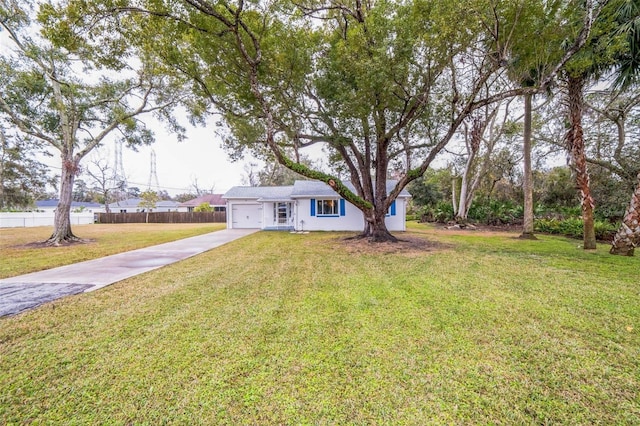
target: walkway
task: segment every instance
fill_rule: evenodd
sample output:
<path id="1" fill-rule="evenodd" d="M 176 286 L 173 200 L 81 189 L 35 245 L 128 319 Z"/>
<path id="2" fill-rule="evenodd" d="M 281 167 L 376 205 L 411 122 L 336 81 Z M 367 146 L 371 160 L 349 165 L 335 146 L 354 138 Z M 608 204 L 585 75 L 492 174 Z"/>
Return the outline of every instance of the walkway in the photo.
<path id="1" fill-rule="evenodd" d="M 0 280 L 0 316 L 12 315 L 65 296 L 86 292 L 90 292 L 130 277 L 144 273 L 207 251 L 242 237 L 258 231 L 258 229 L 226 229 L 223 230 L 119 254 L 33 273 Z"/>

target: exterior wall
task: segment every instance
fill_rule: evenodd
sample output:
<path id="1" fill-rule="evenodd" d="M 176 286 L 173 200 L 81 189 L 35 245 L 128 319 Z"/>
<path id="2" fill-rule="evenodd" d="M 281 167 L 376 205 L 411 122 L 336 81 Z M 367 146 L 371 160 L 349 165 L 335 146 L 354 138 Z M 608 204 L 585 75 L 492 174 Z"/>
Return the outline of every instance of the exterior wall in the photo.
<path id="1" fill-rule="evenodd" d="M 152 212 L 174 212 L 181 211 L 177 208 L 179 207 L 174 207 L 158 206 L 160 207 L 156 207 L 149 210 Z M 144 210 L 143 208 L 139 208 L 140 211 Z"/>
<path id="2" fill-rule="evenodd" d="M 48 212 L 16 212 L 0 213 L 0 228 L 24 227 L 53 226 L 54 222 L 54 213 L 50 211 Z M 73 211 L 70 216 L 71 225 L 75 225 L 94 224 L 94 214 L 90 212 L 73 213 Z"/>
<path id="3" fill-rule="evenodd" d="M 397 198 L 395 201 L 395 215 L 388 215 L 385 220 L 386 226 L 389 231 L 406 231 L 406 216 L 407 198 Z"/>
<path id="4" fill-rule="evenodd" d="M 276 225 L 273 209 L 274 209 L 274 202 L 264 202 L 263 205 L 262 225 L 262 229 L 271 227 L 275 227 Z"/>
<path id="5" fill-rule="evenodd" d="M 354 231 L 358 232 L 364 230 L 364 217 L 360 210 L 348 202 L 344 202 L 344 212 L 340 211 L 337 216 L 325 216 L 311 215 L 311 198 L 301 198 L 292 202 L 292 220 L 288 223 L 297 230 L 314 231 Z M 274 202 L 259 202 L 254 199 L 236 199 L 227 201 L 227 229 L 238 227 L 239 219 L 233 217 L 235 207 L 237 215 L 245 205 L 250 209 L 256 206 L 262 206 L 261 223 L 255 226 L 264 229 L 273 229 L 277 227 L 274 215 Z M 387 228 L 391 231 L 406 231 L 406 208 L 407 200 L 403 198 L 398 198 L 395 204 L 395 214 L 389 214 L 386 219 Z M 317 198 L 321 199 L 338 199 L 334 198 Z"/>
<path id="6" fill-rule="evenodd" d="M 314 231 L 362 231 L 364 228 L 364 219 L 362 214 L 359 209 L 347 202 L 344 203 L 345 210 L 344 215 L 332 216 L 312 216 L 311 211 L 311 199 L 306 198 L 296 200 L 297 210 L 295 220 L 295 226 L 297 230 Z M 317 199 L 336 199 L 334 198 L 323 198 Z"/>
<path id="7" fill-rule="evenodd" d="M 181 209 L 177 207 L 166 207 L 162 206 L 148 209 L 142 207 L 132 206 L 111 206 L 110 204 L 110 209 L 112 213 L 136 213 L 145 212 L 149 209 L 149 212 L 187 212 L 187 209 Z"/>
<path id="8" fill-rule="evenodd" d="M 296 200 L 296 207 L 295 226 L 296 230 L 321 231 L 363 231 L 365 222 L 362 212 L 355 206 L 347 202 L 344 203 L 345 210 L 344 215 L 334 216 L 312 216 L 311 211 L 311 199 L 306 198 Z M 385 222 L 389 231 L 406 231 L 406 198 L 400 198 L 396 200 L 395 215 L 388 215 Z M 331 199 L 329 198 L 318 198 L 321 199 Z"/>

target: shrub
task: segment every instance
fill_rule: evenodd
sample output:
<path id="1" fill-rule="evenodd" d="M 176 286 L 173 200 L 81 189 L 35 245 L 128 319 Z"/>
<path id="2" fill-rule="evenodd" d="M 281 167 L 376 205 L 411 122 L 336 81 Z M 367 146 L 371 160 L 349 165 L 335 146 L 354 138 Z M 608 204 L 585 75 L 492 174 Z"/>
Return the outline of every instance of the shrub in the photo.
<path id="1" fill-rule="evenodd" d="M 523 207 L 509 202 L 494 201 L 482 203 L 473 203 L 469 211 L 468 219 L 489 225 L 499 225 L 520 223 L 523 216 Z"/>
<path id="2" fill-rule="evenodd" d="M 534 230 L 537 232 L 562 235 L 578 239 L 582 238 L 584 229 L 582 219 L 575 217 L 561 220 L 553 218 L 548 218 L 536 219 L 534 223 Z M 594 226 L 595 227 L 596 239 L 603 241 L 610 241 L 617 230 L 617 226 L 605 221 L 596 220 Z"/>
<path id="3" fill-rule="evenodd" d="M 437 222 L 444 223 L 448 222 L 454 219 L 454 215 L 453 208 L 452 204 L 449 202 L 443 201 L 439 202 L 433 211 L 433 217 Z"/>
<path id="4" fill-rule="evenodd" d="M 194 212 L 212 212 L 215 210 L 214 209 L 209 203 L 205 202 L 202 203 L 194 208 Z"/>

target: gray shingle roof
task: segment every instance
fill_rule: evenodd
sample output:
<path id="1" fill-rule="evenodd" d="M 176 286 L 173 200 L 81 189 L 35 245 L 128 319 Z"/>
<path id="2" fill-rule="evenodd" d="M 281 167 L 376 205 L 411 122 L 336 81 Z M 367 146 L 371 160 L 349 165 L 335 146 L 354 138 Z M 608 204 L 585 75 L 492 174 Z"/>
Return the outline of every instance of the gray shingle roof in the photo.
<path id="1" fill-rule="evenodd" d="M 300 180 L 294 182 L 294 188 L 292 194 L 292 198 L 317 197 L 337 197 L 338 195 L 332 188 L 323 182 L 317 181 L 304 181 Z M 391 192 L 397 183 L 395 180 L 388 180 L 386 185 L 387 189 L 387 192 Z M 343 184 L 352 191 L 355 192 L 355 187 L 349 182 L 343 180 Z M 399 195 L 401 197 L 410 197 L 411 195 L 404 188 Z"/>
<path id="2" fill-rule="evenodd" d="M 131 199 L 122 200 L 112 203 L 108 204 L 110 208 L 116 208 L 121 207 L 125 208 L 130 207 L 137 207 L 141 201 L 141 199 L 139 198 L 129 198 Z"/>
<path id="3" fill-rule="evenodd" d="M 91 208 L 98 208 L 103 207 L 103 204 L 88 202 L 83 202 L 71 201 L 71 207 L 74 208 L 80 207 Z M 36 206 L 40 208 L 49 207 L 57 207 L 58 203 L 59 203 L 59 199 L 50 199 L 46 200 L 42 200 L 36 201 Z"/>
<path id="4" fill-rule="evenodd" d="M 246 186 L 239 186 L 233 187 L 223 195 L 223 199 L 255 199 L 261 201 L 282 201 L 294 198 L 317 197 L 339 197 L 337 193 L 329 186 L 323 182 L 306 180 L 296 180 L 293 186 L 248 187 Z M 398 181 L 390 180 L 387 183 L 387 191 L 390 192 Z M 405 189 L 400 193 L 399 197 L 410 197 L 410 194 Z M 343 182 L 350 190 L 355 191 L 353 185 L 349 182 Z"/>
<path id="5" fill-rule="evenodd" d="M 259 187 L 238 186 L 230 188 L 223 196 L 224 199 L 241 199 L 284 200 L 290 199 L 291 193 L 293 186 L 269 186 Z"/>

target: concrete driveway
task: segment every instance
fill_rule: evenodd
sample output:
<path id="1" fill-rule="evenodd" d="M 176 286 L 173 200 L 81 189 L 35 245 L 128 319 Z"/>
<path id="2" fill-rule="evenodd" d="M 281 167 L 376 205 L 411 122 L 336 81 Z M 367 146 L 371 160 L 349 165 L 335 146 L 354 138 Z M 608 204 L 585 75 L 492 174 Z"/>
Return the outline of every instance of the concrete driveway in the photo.
<path id="1" fill-rule="evenodd" d="M 130 277 L 144 273 L 210 250 L 214 248 L 258 231 L 258 229 L 226 229 L 223 230 L 106 257 L 37 272 L 0 280 L 0 316 L 12 315 L 65 296 L 86 292 L 90 292 Z"/>

